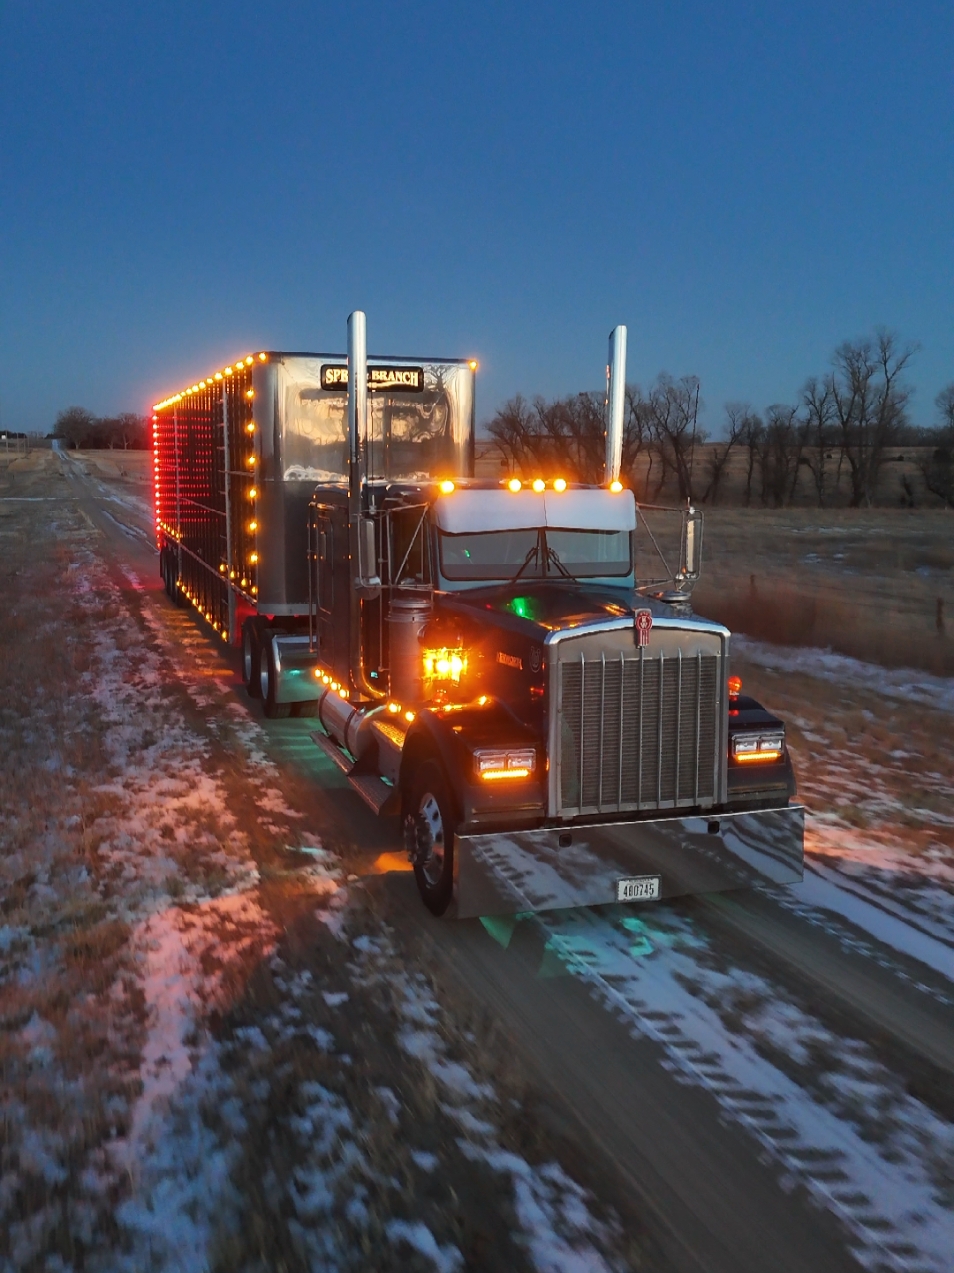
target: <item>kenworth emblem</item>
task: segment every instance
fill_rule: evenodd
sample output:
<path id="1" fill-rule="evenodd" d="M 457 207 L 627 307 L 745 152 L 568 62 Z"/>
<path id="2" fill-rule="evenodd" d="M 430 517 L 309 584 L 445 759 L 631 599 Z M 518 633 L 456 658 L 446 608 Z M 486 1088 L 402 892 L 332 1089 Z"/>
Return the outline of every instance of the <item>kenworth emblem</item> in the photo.
<path id="1" fill-rule="evenodd" d="M 643 609 L 635 612 L 634 621 L 638 645 L 644 647 L 649 645 L 649 636 L 652 626 L 652 614 L 650 610 Z"/>

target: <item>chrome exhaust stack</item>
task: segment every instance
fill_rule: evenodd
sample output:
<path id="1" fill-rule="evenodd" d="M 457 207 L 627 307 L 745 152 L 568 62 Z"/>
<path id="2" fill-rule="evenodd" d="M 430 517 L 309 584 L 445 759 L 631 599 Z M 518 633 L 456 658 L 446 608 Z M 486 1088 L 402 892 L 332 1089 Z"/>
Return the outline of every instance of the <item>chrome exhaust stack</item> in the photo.
<path id="1" fill-rule="evenodd" d="M 617 325 L 610 334 L 607 373 L 605 451 L 605 479 L 607 483 L 618 480 L 621 466 L 625 400 L 627 337 L 626 325 Z"/>
<path id="2" fill-rule="evenodd" d="M 362 696 L 376 700 L 383 697 L 380 689 L 372 684 L 364 674 L 361 635 L 361 599 L 380 596 L 381 584 L 377 571 L 374 521 L 364 510 L 364 457 L 368 436 L 368 390 L 366 316 L 363 311 L 355 311 L 348 317 L 348 404 L 349 460 L 349 541 L 352 584 L 350 602 L 350 669 L 352 686 Z"/>

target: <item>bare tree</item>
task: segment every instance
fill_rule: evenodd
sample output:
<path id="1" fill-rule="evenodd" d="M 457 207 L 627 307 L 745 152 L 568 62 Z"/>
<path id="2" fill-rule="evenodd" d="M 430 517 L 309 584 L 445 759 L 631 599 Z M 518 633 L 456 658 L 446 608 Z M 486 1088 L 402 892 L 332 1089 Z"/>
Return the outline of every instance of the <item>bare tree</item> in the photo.
<path id="1" fill-rule="evenodd" d="M 819 506 L 826 507 L 830 493 L 827 461 L 831 450 L 837 443 L 833 432 L 836 420 L 835 405 L 829 380 L 811 377 L 804 386 L 801 397 L 805 414 L 802 424 L 802 434 L 804 446 L 802 461 L 811 473 Z"/>
<path id="2" fill-rule="evenodd" d="M 940 419 L 937 428 L 931 432 L 936 443 L 929 457 L 922 459 L 919 466 L 929 491 L 943 500 L 946 506 L 954 508 L 954 381 L 939 392 L 935 400 Z"/>
<path id="3" fill-rule="evenodd" d="M 504 405 L 488 426 L 491 435 L 509 465 L 526 478 L 558 472 L 578 481 L 597 482 L 602 479 L 605 451 L 602 398 L 595 394 L 581 394 L 549 402 L 538 396 L 530 405 L 519 395 Z"/>
<path id="4" fill-rule="evenodd" d="M 907 425 L 906 405 L 911 393 L 903 379 L 905 369 L 917 350 L 913 345 L 899 347 L 897 336 L 880 328 L 873 337 L 844 343 L 836 350 L 827 383 L 839 432 L 842 452 L 849 466 L 852 507 L 872 506 L 885 449 L 894 442 L 899 431 Z"/>
<path id="5" fill-rule="evenodd" d="M 700 408 L 700 382 L 696 376 L 683 376 L 678 381 L 666 373 L 660 373 L 651 389 L 647 401 L 647 413 L 662 471 L 656 490 L 658 496 L 670 472 L 675 475 L 680 500 L 693 500 L 693 454 L 695 447 L 705 441 L 707 434 L 698 428 L 698 416 Z"/>
<path id="6" fill-rule="evenodd" d="M 77 406 L 71 406 L 58 413 L 53 430 L 53 436 L 64 440 L 71 449 L 89 446 L 93 439 L 97 422 L 96 418 L 84 408 Z"/>
<path id="7" fill-rule="evenodd" d="M 732 450 L 743 440 L 751 410 L 746 403 L 727 403 L 724 408 L 726 420 L 725 437 L 722 442 L 714 444 L 707 458 L 708 484 L 701 498 L 702 503 L 710 499 L 713 504 L 717 503 L 719 490 L 725 473 Z"/>
<path id="8" fill-rule="evenodd" d="M 777 508 L 791 502 L 796 486 L 801 447 L 796 407 L 776 404 L 767 408 L 765 422 L 757 448 L 760 479 L 760 494 L 761 502 Z"/>
<path id="9" fill-rule="evenodd" d="M 764 424 L 759 414 L 747 408 L 744 413 L 740 422 L 740 443 L 747 448 L 747 461 L 745 495 L 745 506 L 751 505 L 753 477 L 764 433 Z"/>
<path id="10" fill-rule="evenodd" d="M 124 449 L 147 449 L 150 444 L 150 430 L 148 417 L 133 412 L 124 412 L 115 417 L 115 436 Z"/>
<path id="11" fill-rule="evenodd" d="M 634 489 L 637 463 L 644 451 L 648 458 L 648 466 L 645 487 L 647 493 L 653 460 L 651 416 L 648 403 L 638 385 L 627 385 L 625 392 L 625 411 L 621 471 L 630 476 Z"/>
<path id="12" fill-rule="evenodd" d="M 605 405 L 603 396 L 597 393 L 583 393 L 550 402 L 538 397 L 530 404 L 519 395 L 506 403 L 489 423 L 488 430 L 508 467 L 525 478 L 551 475 L 561 475 L 580 482 L 598 484 L 603 480 L 605 463 Z M 632 473 L 650 434 L 647 407 L 637 386 L 627 386 L 622 455 L 622 472 Z"/>

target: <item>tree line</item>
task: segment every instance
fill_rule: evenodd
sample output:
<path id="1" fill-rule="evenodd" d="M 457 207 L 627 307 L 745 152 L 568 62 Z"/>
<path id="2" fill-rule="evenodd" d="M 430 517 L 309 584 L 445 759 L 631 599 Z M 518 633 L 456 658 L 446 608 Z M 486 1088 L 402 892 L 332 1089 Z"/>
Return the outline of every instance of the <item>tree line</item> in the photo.
<path id="1" fill-rule="evenodd" d="M 98 417 L 84 408 L 72 405 L 57 414 L 52 436 L 63 440 L 69 449 L 148 449 L 151 445 L 151 429 L 149 417 L 135 413 L 126 412 L 110 417 Z"/>
<path id="2" fill-rule="evenodd" d="M 664 490 L 676 492 L 680 501 L 717 503 L 725 487 L 730 458 L 741 455 L 745 473 L 742 500 L 779 508 L 807 495 L 821 507 L 830 505 L 846 485 L 850 507 L 872 507 L 883 467 L 897 446 L 917 447 L 917 464 L 928 492 L 954 508 L 954 381 L 936 397 L 937 421 L 931 428 L 916 428 L 907 413 L 912 391 L 905 377 L 917 346 L 902 343 L 894 333 L 880 329 L 872 335 L 840 344 L 824 374 L 808 378 L 795 404 L 773 404 L 761 413 L 742 401 L 725 404 L 722 435 L 706 446 L 710 436 L 700 423 L 700 380 L 692 374 L 677 378 L 662 372 L 646 390 L 635 384 L 626 387 L 622 470 L 644 502 L 658 499 Z M 513 398 L 497 411 L 487 428 L 508 467 L 526 477 L 559 473 L 573 480 L 596 484 L 604 478 L 604 394 L 587 392 L 556 400 Z M 913 504 L 915 495 L 907 478 L 901 477 L 902 500 Z"/>

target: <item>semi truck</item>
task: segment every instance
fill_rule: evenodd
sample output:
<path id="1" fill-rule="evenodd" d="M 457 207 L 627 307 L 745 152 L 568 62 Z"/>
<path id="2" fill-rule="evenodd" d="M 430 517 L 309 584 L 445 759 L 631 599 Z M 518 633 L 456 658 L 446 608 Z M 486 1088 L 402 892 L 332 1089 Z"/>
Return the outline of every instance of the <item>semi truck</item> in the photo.
<path id="1" fill-rule="evenodd" d="M 607 366 L 605 482 L 588 486 L 556 473 L 509 473 L 499 481 L 475 478 L 475 372 L 474 360 L 367 355 L 366 315 L 356 310 L 348 319 L 347 354 L 251 352 L 154 405 L 153 416 L 156 532 L 161 576 L 174 603 L 191 606 L 223 641 L 240 647 L 244 684 L 269 717 L 314 717 L 313 741 L 345 774 L 355 793 L 380 816 L 397 818 L 422 901 L 435 915 L 488 916 L 611 903 L 630 903 L 802 878 L 804 822 L 782 720 L 748 696 L 729 670 L 729 630 L 692 612 L 691 592 L 700 570 L 703 524 L 699 510 L 680 509 L 679 560 L 663 581 L 651 567 L 649 514 L 620 479 L 627 329 L 613 329 Z"/>

